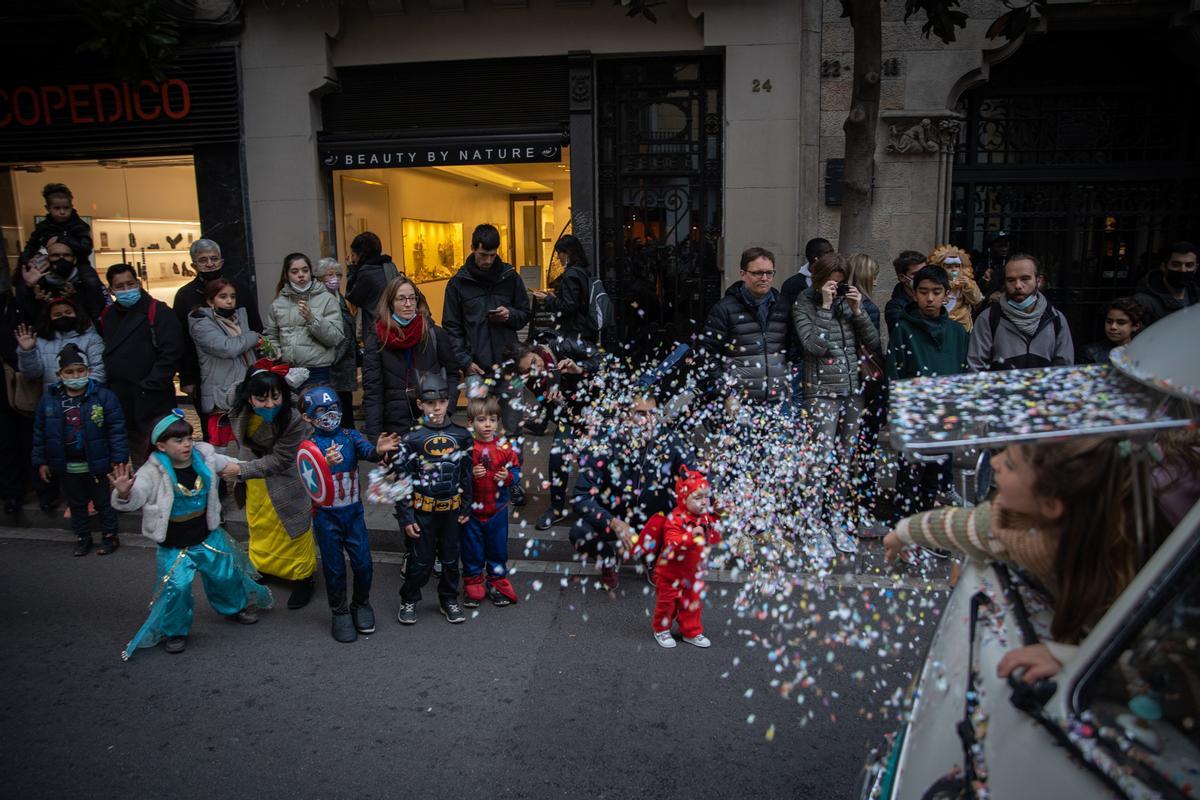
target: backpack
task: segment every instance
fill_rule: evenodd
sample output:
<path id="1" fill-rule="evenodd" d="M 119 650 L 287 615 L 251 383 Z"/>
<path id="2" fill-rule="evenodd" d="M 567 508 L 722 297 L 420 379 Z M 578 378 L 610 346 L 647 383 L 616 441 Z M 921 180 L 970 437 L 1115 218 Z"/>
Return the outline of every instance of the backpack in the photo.
<path id="1" fill-rule="evenodd" d="M 585 314 L 586 326 L 590 332 L 600 335 L 613 324 L 615 317 L 614 306 L 606 291 L 604 284 L 597 276 L 588 274 L 587 308 Z"/>
<path id="2" fill-rule="evenodd" d="M 1056 339 L 1062 334 L 1062 319 L 1053 306 L 1048 305 L 1046 310 L 1041 318 L 1035 335 L 1046 327 L 1048 316 L 1053 326 Z M 994 305 L 988 310 L 990 330 L 993 340 L 1004 315 L 998 305 Z"/>
<path id="3" fill-rule="evenodd" d="M 158 348 L 157 335 L 155 324 L 158 306 L 164 306 L 166 305 L 151 296 L 147 317 L 149 323 L 152 346 L 156 351 Z M 101 333 L 107 316 L 115 303 L 111 303 L 102 310 L 98 320 Z"/>

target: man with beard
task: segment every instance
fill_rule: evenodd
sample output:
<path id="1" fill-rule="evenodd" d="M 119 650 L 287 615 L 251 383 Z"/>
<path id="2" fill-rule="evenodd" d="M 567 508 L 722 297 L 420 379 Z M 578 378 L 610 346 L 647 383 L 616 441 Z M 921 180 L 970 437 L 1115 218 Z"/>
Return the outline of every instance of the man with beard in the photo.
<path id="1" fill-rule="evenodd" d="M 992 306 L 978 318 L 972 331 L 968 351 L 968 365 L 972 371 L 993 371 L 1074 364 L 1074 349 L 1071 334 L 1064 315 L 1052 306 L 1039 289 L 1043 271 L 1035 256 L 1019 253 L 1011 256 L 1004 266 L 1004 297 Z"/>
<path id="2" fill-rule="evenodd" d="M 180 325 L 184 342 L 183 353 L 179 368 L 179 380 L 182 391 L 189 396 L 196 407 L 201 420 L 200 428 L 205 439 L 208 440 L 207 414 L 199 413 L 200 371 L 199 360 L 195 345 L 190 335 L 188 317 L 196 307 L 205 305 L 205 295 L 206 287 L 210 281 L 223 278 L 233 284 L 236 292 L 237 307 L 245 308 L 249 330 L 262 331 L 262 324 L 254 291 L 243 275 L 234 275 L 226 268 L 219 245 L 211 239 L 202 238 L 193 242 L 189 248 L 191 265 L 197 276 L 177 290 L 171 307 Z"/>
<path id="3" fill-rule="evenodd" d="M 601 567 L 601 584 L 611 592 L 619 585 L 618 573 L 622 552 L 632 549 L 637 534 L 655 514 L 667 514 L 674 506 L 675 481 L 685 468 L 696 470 L 695 456 L 679 435 L 659 423 L 657 400 L 646 391 L 629 396 L 626 415 L 607 436 L 595 439 L 579 459 L 579 473 L 572 500 L 577 519 L 569 535 L 577 552 L 596 561 Z"/>
<path id="4" fill-rule="evenodd" d="M 1143 326 L 1148 326 L 1165 316 L 1184 307 L 1195 305 L 1198 301 L 1197 274 L 1198 248 L 1194 243 L 1184 241 L 1174 243 L 1169 247 L 1159 269 L 1147 273 L 1140 282 L 1134 298 L 1144 309 Z"/>

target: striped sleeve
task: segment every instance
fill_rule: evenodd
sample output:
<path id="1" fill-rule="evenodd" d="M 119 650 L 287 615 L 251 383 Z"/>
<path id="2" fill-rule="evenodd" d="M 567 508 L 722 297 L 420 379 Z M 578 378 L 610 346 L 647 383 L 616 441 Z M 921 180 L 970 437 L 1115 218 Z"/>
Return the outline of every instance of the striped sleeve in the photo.
<path id="1" fill-rule="evenodd" d="M 943 507 L 909 517 L 901 521 L 896 529 L 897 536 L 905 543 L 961 552 L 974 559 L 984 561 L 1009 559 L 1010 555 L 1003 542 L 992 535 L 990 509 L 988 503 L 971 508 Z"/>

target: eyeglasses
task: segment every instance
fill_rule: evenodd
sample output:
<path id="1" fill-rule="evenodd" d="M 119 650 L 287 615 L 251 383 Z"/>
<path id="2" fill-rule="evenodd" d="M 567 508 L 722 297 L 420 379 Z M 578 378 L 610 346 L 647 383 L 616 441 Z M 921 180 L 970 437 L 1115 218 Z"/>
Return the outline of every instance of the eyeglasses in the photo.
<path id="1" fill-rule="evenodd" d="M 775 270 L 760 270 L 756 271 L 745 271 L 747 275 L 757 279 L 768 278 L 773 277 L 775 273 Z"/>
<path id="2" fill-rule="evenodd" d="M 203 266 L 215 265 L 220 263 L 224 260 L 218 256 L 216 257 L 203 257 L 196 259 L 195 264 Z"/>
<path id="3" fill-rule="evenodd" d="M 394 300 L 397 304 L 406 305 L 415 305 L 417 301 L 416 295 L 396 295 Z"/>

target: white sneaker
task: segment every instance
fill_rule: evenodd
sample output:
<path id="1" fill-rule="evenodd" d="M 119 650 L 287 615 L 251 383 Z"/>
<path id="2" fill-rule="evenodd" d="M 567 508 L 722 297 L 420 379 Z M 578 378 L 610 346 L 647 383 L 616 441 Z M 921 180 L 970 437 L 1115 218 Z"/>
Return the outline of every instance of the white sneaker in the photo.
<path id="1" fill-rule="evenodd" d="M 858 542 L 856 538 L 845 530 L 839 529 L 832 533 L 833 543 L 837 550 L 846 554 L 855 554 L 858 550 Z"/>
<path id="2" fill-rule="evenodd" d="M 710 647 L 712 643 L 707 637 L 702 634 L 698 634 L 696 637 L 690 637 L 684 636 L 682 640 L 700 648 L 706 648 Z"/>
<path id="3" fill-rule="evenodd" d="M 675 648 L 678 644 L 669 631 L 663 631 L 659 632 L 655 632 L 654 637 L 660 646 L 667 649 Z"/>

